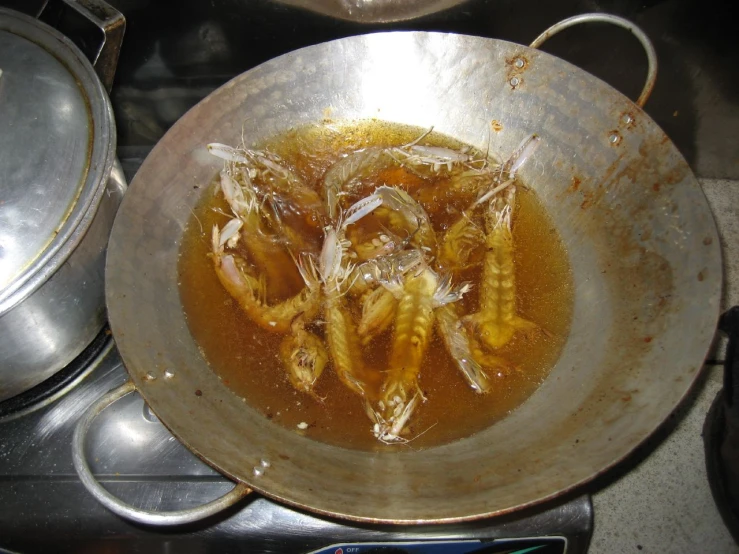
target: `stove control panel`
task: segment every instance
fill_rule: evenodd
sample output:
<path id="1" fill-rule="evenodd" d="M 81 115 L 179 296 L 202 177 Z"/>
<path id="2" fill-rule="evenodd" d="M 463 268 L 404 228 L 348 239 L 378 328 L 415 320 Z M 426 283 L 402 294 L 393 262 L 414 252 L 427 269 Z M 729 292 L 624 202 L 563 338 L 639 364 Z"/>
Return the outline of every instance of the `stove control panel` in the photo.
<path id="1" fill-rule="evenodd" d="M 563 554 L 567 552 L 567 540 L 563 537 L 536 537 L 532 538 L 498 539 L 492 540 L 455 540 L 433 541 L 358 543 L 335 544 L 313 551 L 308 554 L 484 554 Z"/>

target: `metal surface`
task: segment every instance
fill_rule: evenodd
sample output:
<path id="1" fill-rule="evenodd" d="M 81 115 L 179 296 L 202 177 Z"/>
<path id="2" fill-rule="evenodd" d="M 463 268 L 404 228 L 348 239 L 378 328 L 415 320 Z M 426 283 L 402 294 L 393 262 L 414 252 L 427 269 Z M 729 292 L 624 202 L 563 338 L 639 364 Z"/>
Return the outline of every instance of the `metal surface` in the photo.
<path id="1" fill-rule="evenodd" d="M 3 153 L 3 161 L 0 165 L 0 180 L 3 184 L 3 202 L 0 206 L 0 240 L 3 262 L 0 266 L 0 294 L 5 297 L 8 289 L 26 273 L 32 273 L 38 268 L 33 264 L 48 249 L 58 248 L 54 241 L 64 242 L 65 236 L 57 238 L 84 187 L 89 163 L 89 145 L 93 134 L 84 91 L 78 86 L 75 75 L 59 60 L 43 47 L 0 24 L 0 67 L 3 71 L 2 86 L 3 125 L 0 129 L 0 149 Z M 73 215 L 79 218 L 85 207 L 83 198 L 83 208 Z"/>
<path id="2" fill-rule="evenodd" d="M 90 343 L 104 323 L 104 255 L 110 228 L 126 184 L 122 171 L 115 161 L 115 126 L 108 97 L 89 63 L 72 43 L 49 26 L 15 12 L 0 9 L 0 65 L 4 66 L 0 84 L 3 123 L 0 133 L 0 147 L 4 154 L 0 168 L 4 199 L 0 207 L 0 256 L 3 260 L 0 296 L 0 350 L 3 362 L 0 371 L 0 402 L 36 385 L 66 365 Z"/>
<path id="3" fill-rule="evenodd" d="M 273 0 L 278 3 L 316 12 L 331 17 L 361 23 L 382 23 L 408 20 L 426 16 L 445 10 L 466 2 L 466 0 Z"/>
<path id="4" fill-rule="evenodd" d="M 656 81 L 658 64 L 656 52 L 652 43 L 644 32 L 629 20 L 609 14 L 583 14 L 574 16 L 559 22 L 547 29 L 530 44 L 530 48 L 540 48 L 543 43 L 556 34 L 566 29 L 580 24 L 596 22 L 603 22 L 613 24 L 629 30 L 639 41 L 644 48 L 647 57 L 648 67 L 645 85 L 635 103 L 642 109 L 652 92 Z"/>
<path id="5" fill-rule="evenodd" d="M 91 217 L 86 233 L 81 237 L 74 250 L 55 272 L 31 294 L 19 303 L 0 315 L 0 349 L 3 361 L 0 371 L 0 401 L 9 398 L 43 381 L 73 360 L 93 339 L 103 326 L 106 319 L 104 296 L 104 269 L 107 240 L 113 220 L 125 187 L 122 174 L 117 164 L 111 170 L 97 209 Z"/>
<path id="6" fill-rule="evenodd" d="M 715 225 L 705 199 L 689 168 L 668 138 L 636 105 L 597 79 L 546 53 L 502 41 L 450 34 L 410 32 L 353 37 L 299 50 L 252 69 L 218 89 L 173 126 L 146 159 L 124 200 L 112 234 L 106 283 L 110 322 L 118 347 L 138 390 L 176 436 L 220 471 L 279 501 L 324 514 L 376 522 L 448 522 L 510 512 L 558 496 L 592 479 L 625 457 L 665 419 L 693 383 L 714 333 L 721 285 L 721 260 Z M 249 141 L 258 141 L 297 125 L 323 120 L 328 112 L 334 120 L 373 117 L 435 129 L 503 157 L 534 131 L 543 138 L 534 162 L 523 167 L 520 177 L 539 194 L 569 252 L 576 292 L 573 326 L 563 354 L 547 380 L 528 401 L 506 419 L 465 440 L 418 452 L 360 452 L 323 445 L 273 424 L 239 399 L 210 371 L 186 327 L 177 287 L 177 259 L 182 232 L 203 190 L 192 187 L 208 182 L 220 165 L 204 150 L 207 142 L 238 143 L 244 122 Z M 262 459 L 271 462 L 268 470 L 255 477 Z M 490 121 L 500 121 L 503 130 L 491 134 Z"/>
<path id="7" fill-rule="evenodd" d="M 7 421 L 25 416 L 52 403 L 83 382 L 89 373 L 97 366 L 99 359 L 107 355 L 114 345 L 109 328 L 105 325 L 92 342 L 71 362 L 58 372 L 41 383 L 22 393 L 14 396 L 0 403 L 0 421 Z"/>
<path id="8" fill-rule="evenodd" d="M 566 536 L 573 554 L 585 552 L 592 530 L 592 506 L 587 495 L 528 511 L 518 516 L 489 519 L 462 525 L 424 526 L 366 526 L 322 518 L 275 503 L 263 497 L 247 498 L 234 508 L 203 523 L 165 530 L 134 524 L 116 516 L 91 496 L 76 477 L 70 446 L 75 425 L 84 412 L 107 391 L 124 383 L 129 378 L 115 349 L 97 363 L 83 384 L 58 401 L 22 418 L 0 422 L 0 544 L 0 552 L 99 552 L 103 551 L 200 553 L 204 552 L 303 553 L 334 543 L 403 540 L 434 540 L 458 538 L 478 538 L 527 537 L 534 533 Z M 92 425 L 87 442 L 88 459 L 95 475 L 111 491 L 142 509 L 181 510 L 204 503 L 228 492 L 234 485 L 183 447 L 147 408 L 140 396 L 131 394 L 104 411 Z"/>
<path id="9" fill-rule="evenodd" d="M 75 428 L 72 444 L 72 456 L 75 469 L 83 485 L 104 506 L 122 517 L 138 523 L 164 526 L 181 525 L 204 519 L 229 508 L 249 494 L 251 490 L 240 482 L 231 491 L 219 498 L 197 507 L 179 511 L 167 512 L 139 509 L 121 501 L 105 489 L 95 478 L 85 458 L 85 439 L 94 419 L 106 408 L 121 398 L 135 391 L 135 386 L 129 381 L 104 396 L 91 407 L 80 420 Z"/>

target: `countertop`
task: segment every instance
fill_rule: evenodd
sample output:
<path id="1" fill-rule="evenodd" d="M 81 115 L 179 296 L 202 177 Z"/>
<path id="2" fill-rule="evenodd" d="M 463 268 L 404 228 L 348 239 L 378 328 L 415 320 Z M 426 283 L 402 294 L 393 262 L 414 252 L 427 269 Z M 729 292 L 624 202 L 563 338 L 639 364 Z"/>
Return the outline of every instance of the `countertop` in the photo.
<path id="1" fill-rule="evenodd" d="M 707 477 L 702 432 L 708 409 L 722 386 L 722 367 L 708 362 L 690 393 L 659 431 L 604 480 L 591 485 L 594 510 L 594 531 L 589 552 L 594 554 L 636 552 L 695 552 L 728 553 L 739 552 L 739 548 L 724 525 L 712 497 Z M 701 184 L 713 211 L 718 227 L 724 258 L 725 287 L 722 304 L 722 311 L 739 303 L 739 182 L 727 180 L 701 179 Z M 723 360 L 724 338 L 718 337 L 707 360 Z"/>

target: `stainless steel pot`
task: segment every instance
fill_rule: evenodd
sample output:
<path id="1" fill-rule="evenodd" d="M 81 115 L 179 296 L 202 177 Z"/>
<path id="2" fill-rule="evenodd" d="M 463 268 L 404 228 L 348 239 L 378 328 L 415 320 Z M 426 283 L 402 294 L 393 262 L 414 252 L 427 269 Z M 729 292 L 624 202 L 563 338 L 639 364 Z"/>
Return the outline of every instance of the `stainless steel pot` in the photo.
<path id="1" fill-rule="evenodd" d="M 210 95 L 173 126 L 144 162 L 122 204 L 112 232 L 106 272 L 107 298 L 111 328 L 132 382 L 102 399 L 78 425 L 74 441 L 74 462 L 82 480 L 100 501 L 120 515 L 144 522 L 179 523 L 193 519 L 192 514 L 149 513 L 120 504 L 94 480 L 84 459 L 84 435 L 95 415 L 116 398 L 137 389 L 157 415 L 184 444 L 238 484 L 231 494 L 201 512 L 206 514 L 253 489 L 276 500 L 322 514 L 370 522 L 407 523 L 457 521 L 504 513 L 558 496 L 596 477 L 624 458 L 665 420 L 695 380 L 715 331 L 722 280 L 718 236 L 708 204 L 690 168 L 663 131 L 641 110 L 656 73 L 650 46 L 650 78 L 637 105 L 583 70 L 533 48 L 486 38 L 437 33 L 401 32 L 352 37 L 291 52 L 244 73 Z M 328 117 L 339 119 L 379 118 L 436 130 L 505 157 L 530 133 L 538 133 L 543 143 L 519 175 L 539 195 L 568 250 L 575 286 L 574 322 L 560 359 L 540 388 L 507 418 L 476 434 L 447 445 L 421 450 L 362 452 L 324 444 L 278 426 L 241 400 L 212 372 L 189 331 L 179 296 L 177 262 L 183 233 L 202 194 L 221 164 L 206 152 L 206 142 L 238 143 L 244 130 L 249 142 Z M 584 18 L 623 24 L 645 42 L 644 35 L 623 19 L 597 15 Z M 576 17 L 557 28 L 584 20 Z"/>
<path id="2" fill-rule="evenodd" d="M 0 210 L 0 402 L 38 384 L 68 364 L 90 343 L 105 323 L 104 278 L 105 251 L 113 219 L 127 184 L 115 157 L 115 123 L 106 90 L 91 64 L 73 43 L 52 27 L 17 12 L 0 9 L 0 188 L 2 192 Z M 84 7 L 70 0 L 66 3 L 88 15 L 105 33 L 106 51 L 97 59 L 110 79 L 118 49 L 110 42 L 122 38 L 123 16 L 101 3 L 87 1 Z"/>

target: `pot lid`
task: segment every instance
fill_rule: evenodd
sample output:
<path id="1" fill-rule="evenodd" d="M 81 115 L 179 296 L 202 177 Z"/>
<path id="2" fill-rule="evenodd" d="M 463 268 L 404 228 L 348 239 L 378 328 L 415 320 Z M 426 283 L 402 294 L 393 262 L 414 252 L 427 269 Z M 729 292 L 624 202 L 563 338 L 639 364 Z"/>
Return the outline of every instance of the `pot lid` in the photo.
<path id="1" fill-rule="evenodd" d="M 66 259 L 90 223 L 89 211 L 97 208 L 114 156 L 112 115 L 107 97 L 90 64 L 73 44 L 52 28 L 32 18 L 7 10 L 0 10 L 0 313 L 26 296 L 46 280 Z"/>

